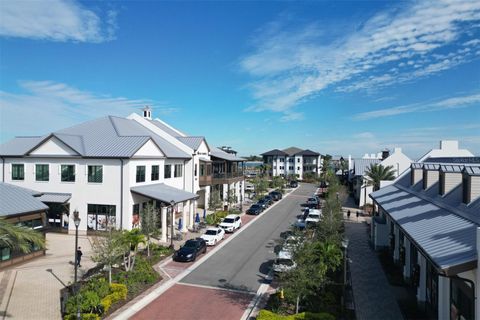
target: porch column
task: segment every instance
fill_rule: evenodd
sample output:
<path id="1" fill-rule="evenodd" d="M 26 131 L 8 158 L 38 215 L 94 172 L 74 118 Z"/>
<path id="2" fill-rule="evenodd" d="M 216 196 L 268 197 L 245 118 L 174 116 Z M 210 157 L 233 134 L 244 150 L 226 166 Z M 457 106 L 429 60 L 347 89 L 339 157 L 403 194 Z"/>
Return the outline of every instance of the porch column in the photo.
<path id="1" fill-rule="evenodd" d="M 182 222 L 183 220 L 181 232 L 187 232 L 187 214 L 186 210 L 187 206 L 186 207 L 184 202 L 183 205 L 182 218 Z"/>
<path id="2" fill-rule="evenodd" d="M 161 242 L 167 243 L 167 207 L 161 207 Z"/>
<path id="3" fill-rule="evenodd" d="M 193 228 L 195 216 L 196 200 L 190 200 L 189 203 L 189 215 L 190 213 L 189 220 L 189 227 L 192 228 Z"/>
<path id="4" fill-rule="evenodd" d="M 422 303 L 424 304 L 426 300 L 426 270 L 427 264 L 425 259 L 422 254 L 418 253 L 418 259 L 420 267 L 420 273 L 419 286 L 417 292 L 417 300 Z"/>
<path id="5" fill-rule="evenodd" d="M 450 318 L 450 303 L 449 299 L 450 295 L 450 279 L 446 277 L 440 276 L 438 276 L 438 319 L 441 320 L 449 320 Z"/>

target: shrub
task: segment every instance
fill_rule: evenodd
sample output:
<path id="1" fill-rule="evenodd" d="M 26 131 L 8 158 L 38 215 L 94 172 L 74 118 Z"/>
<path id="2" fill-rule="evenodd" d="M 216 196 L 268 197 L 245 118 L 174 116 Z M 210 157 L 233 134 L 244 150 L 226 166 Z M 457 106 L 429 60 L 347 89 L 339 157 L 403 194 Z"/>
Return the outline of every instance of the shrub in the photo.
<path id="1" fill-rule="evenodd" d="M 152 284 L 156 282 L 160 275 L 156 272 L 145 258 L 141 256 L 137 256 L 135 266 L 133 270 L 129 272 L 121 271 L 113 276 L 114 282 L 126 285 L 129 295 L 134 296 L 138 294 L 143 288 L 147 284 Z"/>
<path id="2" fill-rule="evenodd" d="M 66 303 L 66 314 L 77 314 L 77 303 L 79 304 L 79 308 L 81 313 L 101 313 L 100 306 L 99 308 L 100 302 L 100 298 L 95 291 L 82 289 L 78 295 L 74 295 L 69 297 Z"/>
<path id="3" fill-rule="evenodd" d="M 94 313 L 85 313 L 81 314 L 81 319 L 84 320 L 99 320 L 101 319 L 100 316 Z M 64 317 L 64 320 L 77 320 L 77 316 L 76 313 L 74 314 L 69 314 Z"/>
<path id="4" fill-rule="evenodd" d="M 218 212 L 211 214 L 206 217 L 205 222 L 209 225 L 216 225 L 220 223 L 221 219 L 225 218 L 229 213 L 228 211 L 218 211 Z"/>
<path id="5" fill-rule="evenodd" d="M 258 315 L 256 319 L 259 320 L 335 320 L 334 316 L 328 313 L 323 312 L 321 313 L 317 313 L 305 312 L 293 315 L 288 315 L 286 316 L 277 314 L 267 310 L 261 310 Z"/>

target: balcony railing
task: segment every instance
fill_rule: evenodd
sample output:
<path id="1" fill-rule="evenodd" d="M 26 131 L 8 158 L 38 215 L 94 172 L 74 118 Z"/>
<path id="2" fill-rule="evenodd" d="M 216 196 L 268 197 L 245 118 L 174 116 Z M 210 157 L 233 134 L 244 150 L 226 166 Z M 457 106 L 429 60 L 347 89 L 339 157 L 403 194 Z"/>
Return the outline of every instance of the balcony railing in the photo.
<path id="1" fill-rule="evenodd" d="M 213 176 L 214 179 L 226 179 L 242 177 L 244 176 L 243 172 L 229 172 L 225 173 L 214 173 Z"/>
<path id="2" fill-rule="evenodd" d="M 204 176 L 200 176 L 199 179 L 199 185 L 201 186 L 205 186 L 212 185 L 212 179 L 213 179 L 212 175 L 206 175 Z"/>

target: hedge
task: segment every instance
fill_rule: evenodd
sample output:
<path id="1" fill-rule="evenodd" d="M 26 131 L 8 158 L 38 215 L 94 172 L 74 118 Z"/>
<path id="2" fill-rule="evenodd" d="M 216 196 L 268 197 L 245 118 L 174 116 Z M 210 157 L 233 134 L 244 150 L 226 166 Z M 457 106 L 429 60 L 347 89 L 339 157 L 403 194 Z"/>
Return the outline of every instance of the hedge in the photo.
<path id="1" fill-rule="evenodd" d="M 256 319 L 259 320 L 335 320 L 334 316 L 328 313 L 323 312 L 321 313 L 317 313 L 305 312 L 293 315 L 279 315 L 267 310 L 261 310 L 258 315 Z"/>

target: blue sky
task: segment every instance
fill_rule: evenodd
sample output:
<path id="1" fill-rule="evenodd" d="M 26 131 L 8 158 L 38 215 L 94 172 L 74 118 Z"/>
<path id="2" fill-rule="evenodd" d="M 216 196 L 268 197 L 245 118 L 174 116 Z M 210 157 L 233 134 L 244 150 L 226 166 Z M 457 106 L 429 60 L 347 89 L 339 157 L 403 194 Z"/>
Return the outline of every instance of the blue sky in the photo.
<path id="1" fill-rule="evenodd" d="M 155 116 L 192 135 L 205 135 L 212 146 L 229 145 L 244 155 L 257 154 L 276 148 L 296 146 L 324 153 L 359 156 L 386 148 L 401 147 L 407 155 L 416 158 L 438 145 L 440 139 L 460 140 L 460 146 L 480 155 L 480 1 L 423 1 L 209 1 L 205 2 L 169 1 L 87 2 L 55 0 L 45 1 L 4 1 L 0 4 L 0 143 L 19 135 L 41 135 L 90 119 L 110 114 L 124 116 L 139 111 L 145 104 L 153 107 Z"/>

